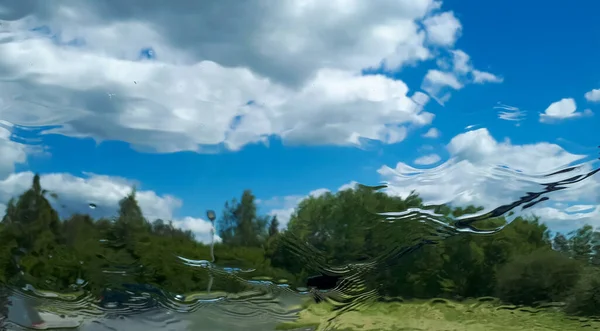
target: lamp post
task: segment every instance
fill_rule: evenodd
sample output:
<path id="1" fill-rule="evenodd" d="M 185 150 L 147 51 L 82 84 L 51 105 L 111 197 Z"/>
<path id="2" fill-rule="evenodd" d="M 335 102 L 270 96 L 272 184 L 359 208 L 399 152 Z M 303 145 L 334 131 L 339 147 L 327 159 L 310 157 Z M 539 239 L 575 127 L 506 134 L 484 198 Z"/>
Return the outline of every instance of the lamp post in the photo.
<path id="1" fill-rule="evenodd" d="M 207 210 L 206 214 L 208 219 L 212 222 L 216 219 L 216 215 L 214 211 L 212 210 Z"/>
<path id="2" fill-rule="evenodd" d="M 214 263 L 214 253 L 213 249 L 214 243 L 215 227 L 214 222 L 216 218 L 216 215 L 214 211 L 212 210 L 207 210 L 206 214 L 211 223 L 211 236 L 210 240 L 211 244 L 211 263 Z"/>
<path id="3" fill-rule="evenodd" d="M 214 256 L 214 241 L 215 229 L 214 222 L 216 218 L 216 213 L 212 210 L 207 210 L 206 215 L 209 220 L 210 220 L 211 224 L 211 232 L 210 230 L 211 236 L 210 241 L 211 243 L 210 248 L 211 260 L 208 268 L 212 268 L 212 262 L 213 264 L 215 259 Z M 209 281 L 207 289 L 208 294 L 210 294 L 210 291 L 212 286 L 213 280 L 213 276 L 211 271 L 209 269 Z"/>

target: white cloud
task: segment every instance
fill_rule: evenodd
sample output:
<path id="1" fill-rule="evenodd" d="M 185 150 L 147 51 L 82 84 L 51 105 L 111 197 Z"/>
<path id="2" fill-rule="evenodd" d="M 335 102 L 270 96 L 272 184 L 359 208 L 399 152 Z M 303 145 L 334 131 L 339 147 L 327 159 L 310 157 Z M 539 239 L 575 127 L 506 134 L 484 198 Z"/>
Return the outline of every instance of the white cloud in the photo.
<path id="1" fill-rule="evenodd" d="M 453 12 L 444 12 L 427 18 L 423 21 L 427 34 L 428 41 L 433 44 L 450 47 L 454 45 L 462 30 L 462 26 L 458 19 L 454 16 Z"/>
<path id="2" fill-rule="evenodd" d="M 419 125 L 429 124 L 433 118 L 433 114 L 421 111 L 423 106 L 407 96 L 408 88 L 402 81 L 394 81 L 381 76 L 362 76 L 339 71 L 324 71 L 318 73 L 314 80 L 290 100 L 280 107 L 286 111 L 280 113 L 281 121 L 274 123 L 282 126 L 279 130 L 283 138 L 298 143 L 310 143 L 346 145 L 351 144 L 359 144 L 359 138 L 366 138 L 391 143 L 401 141 L 404 135 L 401 125 L 405 123 L 413 123 Z M 417 96 L 421 102 L 421 96 Z"/>
<path id="3" fill-rule="evenodd" d="M 406 135 L 405 125 L 423 125 L 431 122 L 433 115 L 422 110 L 427 101 L 418 92 L 411 95 L 405 83 L 380 76 L 360 76 L 361 69 L 382 66 L 391 71 L 431 59 L 441 50 L 449 51 L 461 33 L 461 24 L 452 12 L 440 12 L 441 2 L 432 0 L 387 0 L 368 2 L 358 0 L 270 2 L 255 0 L 240 5 L 216 0 L 170 4 L 166 11 L 164 5 L 138 0 L 127 1 L 105 0 L 90 2 L 66 0 L 59 6 L 27 7 L 21 2 L 11 2 L 1 15 L 12 16 L 10 24 L 3 25 L 5 39 L 0 45 L 0 73 L 5 79 L 0 85 L 0 106 L 4 119 L 20 125 L 62 125 L 51 132 L 74 137 L 92 137 L 98 141 L 117 140 L 128 142 L 137 150 L 163 152 L 186 151 L 212 152 L 222 147 L 236 150 L 248 144 L 262 142 L 271 136 L 280 136 L 285 143 L 355 145 L 366 139 L 390 144 L 402 141 Z M 451 74 L 438 70 L 428 73 L 423 84 L 437 100 L 446 98 L 435 95 L 439 84 L 459 90 L 465 84 Z"/>
<path id="4" fill-rule="evenodd" d="M 455 50 L 451 52 L 452 54 L 452 64 L 453 70 L 457 73 L 462 74 L 466 74 L 473 70 L 473 69 L 470 62 L 470 56 L 463 51 L 461 50 Z"/>
<path id="5" fill-rule="evenodd" d="M 519 122 L 525 119 L 527 112 L 516 107 L 498 103 L 498 105 L 494 106 L 494 109 L 498 109 L 498 118 L 503 120 Z"/>
<path id="6" fill-rule="evenodd" d="M 441 160 L 441 157 L 439 155 L 435 154 L 429 154 L 415 159 L 414 163 L 418 165 L 429 165 L 437 163 Z"/>
<path id="7" fill-rule="evenodd" d="M 571 98 L 565 98 L 553 103 L 545 110 L 544 115 L 549 117 L 561 119 L 567 118 L 575 116 L 575 112 L 577 108 L 576 105 L 575 100 Z"/>
<path id="8" fill-rule="evenodd" d="M 441 86 L 441 87 L 446 86 L 450 87 L 456 90 L 463 88 L 463 84 L 458 81 L 457 77 L 451 73 L 441 71 L 433 69 L 428 71 L 424 79 L 424 84 L 429 84 Z"/>
<path id="9" fill-rule="evenodd" d="M 510 141 L 500 142 L 494 139 L 486 129 L 479 129 L 460 134 L 454 137 L 446 147 L 451 156 L 448 161 L 431 169 L 416 169 L 400 161 L 394 168 L 383 166 L 378 171 L 384 181 L 388 183 L 388 193 L 395 195 L 406 196 L 413 190 L 417 191 L 428 204 L 452 203 L 459 205 L 473 204 L 484 206 L 488 210 L 516 201 L 528 192 L 543 192 L 544 184 L 567 179 L 580 174 L 585 174 L 598 164 L 588 162 L 571 172 L 546 176 L 576 162 L 583 162 L 586 156 L 571 154 L 558 145 L 547 143 L 512 145 Z M 560 205 L 600 205 L 600 181 L 596 176 L 576 184 L 564 185 L 567 189 L 554 192 L 547 196 L 551 199 L 521 213 L 534 213 L 544 217 L 545 221 L 555 229 L 575 228 L 577 221 L 598 225 L 597 209 L 580 210 L 576 213 Z"/>
<path id="10" fill-rule="evenodd" d="M 14 171 L 15 164 L 21 164 L 26 162 L 27 158 L 27 148 L 23 145 L 18 143 L 11 140 L 11 134 L 10 127 L 3 127 L 0 122 L 0 179 L 5 177 Z"/>
<path id="11" fill-rule="evenodd" d="M 426 133 L 422 135 L 423 137 L 428 138 L 438 138 L 440 135 L 440 133 L 438 129 L 436 128 L 430 128 Z"/>
<path id="12" fill-rule="evenodd" d="M 555 102 L 549 105 L 544 112 L 540 114 L 540 122 L 547 123 L 584 116 L 588 116 L 592 115 L 591 110 L 587 110 L 583 112 L 576 112 L 577 108 L 575 100 L 572 98 L 564 98 L 560 100 Z"/>
<path id="13" fill-rule="evenodd" d="M 49 84 L 65 93 L 63 103 L 41 109 L 28 105 L 28 111 L 22 111 L 24 104 L 17 102 L 12 104 L 6 118 L 15 123 L 33 125 L 66 123 L 65 127 L 51 131 L 71 136 L 91 136 L 99 140 L 116 139 L 129 142 L 138 147 L 154 148 L 159 152 L 170 152 L 184 150 L 198 150 L 198 145 L 212 145 L 224 142 L 228 148 L 235 150 L 247 144 L 263 140 L 270 135 L 278 135 L 291 143 L 324 143 L 345 145 L 358 143 L 358 137 L 390 142 L 388 136 L 403 123 L 428 124 L 433 117 L 407 96 L 408 88 L 404 83 L 379 76 L 361 76 L 345 71 L 324 69 L 317 72 L 305 87 L 295 92 L 257 76 L 245 68 L 230 69 L 211 62 L 202 62 L 186 67 L 168 65 L 131 63 L 94 56 L 82 57 L 70 53 L 75 51 L 56 49 L 57 54 L 46 54 L 46 64 L 26 57 L 36 51 L 18 55 L 17 51 L 6 57 L 4 63 L 22 69 L 27 62 L 37 63 L 42 66 L 29 65 L 28 71 L 39 71 L 38 81 L 29 83 Z M 26 99 L 46 103 L 51 102 L 55 96 L 34 89 L 25 93 Z M 111 98 L 95 89 L 98 84 L 115 90 L 116 96 Z M 44 54 L 44 42 L 35 40 L 28 46 Z M 77 77 L 90 75 L 96 78 L 88 83 L 78 81 Z M 50 118 L 49 110 L 54 114 L 55 123 L 46 122 Z M 9 47 L 4 47 L 5 54 L 10 53 Z M 250 100 L 255 100 L 254 104 L 244 105 Z M 12 87 L 24 86 L 25 81 Z"/>
<path id="14" fill-rule="evenodd" d="M 487 83 L 499 83 L 503 82 L 503 78 L 488 72 L 485 72 L 475 69 L 471 63 L 470 56 L 462 50 L 449 50 L 450 59 L 442 57 L 438 59 L 437 64 L 439 68 L 443 70 L 433 69 L 429 70 L 423 80 L 421 88 L 429 93 L 439 104 L 443 104 L 451 97 L 451 89 L 456 90 L 462 89 L 468 83 L 482 84 Z"/>
<path id="15" fill-rule="evenodd" d="M 586 92 L 584 96 L 587 101 L 592 102 L 599 102 L 600 100 L 600 89 L 593 89 L 593 90 Z"/>
<path id="16" fill-rule="evenodd" d="M 543 220 L 552 220 L 548 223 L 554 228 L 553 230 L 560 232 L 567 233 L 574 229 L 589 225 L 596 227 L 600 226 L 598 221 L 600 214 L 600 207 L 594 205 L 593 208 L 578 212 L 574 212 L 551 207 L 540 207 L 535 209 L 535 215 L 539 217 Z"/>
<path id="17" fill-rule="evenodd" d="M 455 74 L 451 72 L 445 72 L 435 69 L 430 69 L 426 74 L 421 85 L 421 89 L 425 91 L 440 104 L 444 104 L 450 97 L 449 88 L 456 90 L 462 89 L 464 85 L 459 80 Z"/>
<path id="18" fill-rule="evenodd" d="M 210 236 L 211 230 L 213 226 L 210 222 L 201 218 L 196 218 L 187 216 L 180 219 L 176 219 L 173 221 L 173 225 L 178 228 L 186 230 L 190 230 L 195 236 L 195 240 L 205 243 L 210 243 Z M 221 239 L 215 231 L 213 238 L 213 242 L 221 242 Z"/>
<path id="19" fill-rule="evenodd" d="M 113 217 L 117 215 L 119 201 L 131 192 L 134 186 L 138 186 L 136 182 L 123 178 L 86 173 L 84 177 L 77 177 L 69 174 L 59 173 L 41 175 L 41 186 L 56 194 L 57 198 L 48 197 L 54 207 L 63 215 L 68 215 L 76 212 L 89 214 L 95 217 Z M 170 195 L 160 195 L 150 190 L 136 190 L 136 198 L 146 218 L 151 221 L 158 218 L 165 220 L 173 220 L 175 226 L 192 231 L 195 235 L 197 240 L 207 242 L 210 238 L 210 222 L 199 218 L 190 217 L 178 218 L 174 216 L 174 212 L 183 205 L 180 199 Z M 34 174 L 30 172 L 21 172 L 10 175 L 0 182 L 0 196 L 1 212 L 4 213 L 6 202 L 12 197 L 18 196 L 30 187 Z M 90 204 L 94 204 L 95 208 L 90 208 Z"/>
<path id="20" fill-rule="evenodd" d="M 170 152 L 183 150 L 212 151 L 220 144 L 234 150 L 276 134 L 289 143 L 358 144 L 362 139 L 379 140 L 385 143 L 400 142 L 405 136 L 404 124 L 429 124 L 434 115 L 421 111 L 424 103 L 410 98 L 405 83 L 380 76 L 359 76 L 361 69 L 382 64 L 391 70 L 432 58 L 426 42 L 450 46 L 458 36 L 460 24 L 450 11 L 431 15 L 441 4 L 433 0 L 364 2 L 358 1 L 264 3 L 257 1 L 233 5 L 218 1 L 205 1 L 186 5 L 172 4 L 166 12 L 163 6 L 139 1 L 102 1 L 90 2 L 68 1 L 19 17 L 4 26 L 6 39 L 0 46 L 0 72 L 5 79 L 0 85 L 0 106 L 5 120 L 22 125 L 63 125 L 51 132 L 74 137 L 92 137 L 98 141 L 109 140 L 125 141 L 144 151 Z M 154 54 L 150 60 L 140 60 L 140 51 Z M 25 7 L 4 9 L 14 13 L 24 13 Z M 421 20 L 427 31 L 419 30 Z"/>
<path id="21" fill-rule="evenodd" d="M 479 84 L 486 83 L 499 83 L 503 82 L 503 78 L 495 75 L 491 73 L 477 70 L 473 70 L 472 72 L 473 76 L 473 80 L 474 82 Z"/>
<path id="22" fill-rule="evenodd" d="M 400 53 L 415 54 L 419 52 L 405 48 L 423 49 L 423 45 L 417 42 L 419 38 L 416 21 L 421 20 L 433 10 L 439 8 L 440 3 L 432 0 L 402 1 L 388 0 L 367 3 L 358 0 L 265 2 L 257 0 L 243 3 L 216 1 L 169 3 L 168 7 L 161 3 L 136 0 L 125 2 L 114 0 L 102 0 L 86 3 L 74 0 L 61 1 L 61 6 L 33 8 L 33 21 L 61 30 L 65 42 L 77 37 L 85 38 L 86 46 L 110 55 L 133 59 L 137 58 L 140 48 L 152 46 L 157 52 L 159 58 L 173 61 L 186 62 L 202 59 L 220 63 L 228 67 L 251 67 L 258 75 L 271 77 L 286 84 L 305 80 L 322 67 L 330 67 L 343 70 L 356 70 L 376 64 L 384 58 L 396 56 Z M 178 51 L 179 56 L 163 53 L 166 49 Z"/>
<path id="23" fill-rule="evenodd" d="M 503 82 L 503 78 L 494 74 L 475 69 L 471 63 L 470 56 L 461 50 L 451 50 L 452 58 L 452 66 L 455 73 L 463 76 L 472 75 L 472 82 L 477 84 L 490 83 L 499 83 Z"/>

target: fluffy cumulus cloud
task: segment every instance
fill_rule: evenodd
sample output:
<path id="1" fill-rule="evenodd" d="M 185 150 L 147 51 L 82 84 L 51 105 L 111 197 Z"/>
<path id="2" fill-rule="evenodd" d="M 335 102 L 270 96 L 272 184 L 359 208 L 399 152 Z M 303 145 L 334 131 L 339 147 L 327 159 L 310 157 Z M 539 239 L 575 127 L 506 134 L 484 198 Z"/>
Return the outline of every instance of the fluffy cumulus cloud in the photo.
<path id="1" fill-rule="evenodd" d="M 233 150 L 277 135 L 287 143 L 355 145 L 366 139 L 395 144 L 404 138 L 406 125 L 423 125 L 432 122 L 433 115 L 423 110 L 423 96 L 410 91 L 404 82 L 381 76 L 362 76 L 361 69 L 381 66 L 392 71 L 432 59 L 440 48 L 467 59 L 462 67 L 446 72 L 435 70 L 426 75 L 424 88 L 435 95 L 439 86 L 460 89 L 465 83 L 459 71 L 474 82 L 493 82 L 495 75 L 474 70 L 465 52 L 451 50 L 462 30 L 461 24 L 452 12 L 441 10 L 441 2 L 432 0 L 386 0 L 373 2 L 356 0 L 317 1 L 199 1 L 174 1 L 167 7 L 156 2 L 103 0 L 88 2 L 69 0 L 50 6 L 39 0 L 5 1 L 1 10 L 0 73 L 5 78 L 0 84 L 0 107 L 3 119 L 21 125 L 58 125 L 49 132 L 75 137 L 91 137 L 97 140 L 122 140 L 143 151 L 168 152 L 187 150 L 202 152 L 224 147 Z"/>
<path id="2" fill-rule="evenodd" d="M 85 174 L 85 177 L 78 177 L 68 174 L 55 173 L 41 176 L 41 185 L 46 189 L 55 194 L 47 196 L 58 212 L 66 216 L 75 213 L 86 213 L 96 217 L 113 217 L 117 215 L 119 200 L 131 193 L 133 188 L 138 184 L 128 179 L 92 174 Z M 145 216 L 151 221 L 155 219 L 172 220 L 177 227 L 192 231 L 195 235 L 197 240 L 206 242 L 210 240 L 210 232 L 211 226 L 210 222 L 200 218 L 186 217 L 180 219 L 174 217 L 174 213 L 182 204 L 181 200 L 169 195 L 160 195 L 150 190 L 136 190 L 136 197 Z M 30 187 L 34 174 L 30 172 L 20 172 L 8 176 L 0 182 L 0 202 L 3 213 L 7 201 L 12 197 L 18 196 Z"/>
<path id="3" fill-rule="evenodd" d="M 577 106 L 575 100 L 572 98 L 564 98 L 560 100 L 555 102 L 554 102 L 548 106 L 544 112 L 540 114 L 540 122 L 545 123 L 557 122 L 562 120 L 575 118 L 583 116 L 591 116 L 592 114 L 591 110 L 587 109 L 582 112 L 577 112 Z"/>
<path id="4" fill-rule="evenodd" d="M 453 12 L 446 12 L 426 18 L 423 22 L 427 33 L 427 38 L 429 42 L 436 45 L 449 46 L 453 46 L 462 31 L 462 26 L 458 19 L 454 16 Z"/>
<path id="5" fill-rule="evenodd" d="M 584 94 L 585 99 L 590 102 L 600 102 L 600 89 L 594 89 L 590 91 L 589 91 Z"/>
<path id="6" fill-rule="evenodd" d="M 489 210 L 518 200 L 528 192 L 540 192 L 544 190 L 544 184 L 565 180 L 577 175 L 583 175 L 599 165 L 585 155 L 575 155 L 554 144 L 544 143 L 521 145 L 514 145 L 509 140 L 501 141 L 496 140 L 487 129 L 483 128 L 456 135 L 446 146 L 451 158 L 444 163 L 433 168 L 423 169 L 415 168 L 401 162 L 392 167 L 383 166 L 378 171 L 384 181 L 389 185 L 387 192 L 394 195 L 407 196 L 412 190 L 416 190 L 428 204 L 450 203 L 458 205 L 474 204 L 483 206 Z M 579 183 L 565 185 L 566 189 L 550 193 L 549 200 L 525 210 L 514 210 L 519 214 L 535 214 L 542 217 L 554 230 L 570 229 L 585 223 L 600 226 L 598 215 L 600 211 L 600 179 L 595 175 Z M 546 176 L 574 164 L 581 166 L 572 171 Z M 583 205 L 587 208 L 576 208 Z"/>
<path id="7" fill-rule="evenodd" d="M 550 104 L 546 110 L 540 116 L 540 121 L 551 119 L 564 119 L 574 117 L 578 115 L 576 112 L 577 107 L 574 98 L 565 98 Z"/>

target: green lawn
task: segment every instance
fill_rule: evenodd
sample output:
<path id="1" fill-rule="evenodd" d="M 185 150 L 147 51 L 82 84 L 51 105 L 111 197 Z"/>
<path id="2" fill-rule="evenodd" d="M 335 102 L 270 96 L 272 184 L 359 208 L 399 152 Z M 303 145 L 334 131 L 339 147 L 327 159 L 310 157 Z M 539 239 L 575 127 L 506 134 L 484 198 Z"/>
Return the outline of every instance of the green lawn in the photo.
<path id="1" fill-rule="evenodd" d="M 556 310 L 546 309 L 539 310 L 531 308 L 508 306 L 503 306 L 493 301 L 475 301 L 459 303 L 442 300 L 423 302 L 387 303 L 373 303 L 363 310 L 350 312 L 340 315 L 334 320 L 335 330 L 345 331 L 358 330 L 398 330 L 415 331 L 419 330 L 436 331 L 540 331 L 555 330 L 559 331 L 600 329 L 600 322 L 579 318 L 569 317 Z M 278 325 L 279 330 L 303 329 L 317 326 L 334 315 L 329 304 L 314 304 L 302 311 L 297 322 Z"/>

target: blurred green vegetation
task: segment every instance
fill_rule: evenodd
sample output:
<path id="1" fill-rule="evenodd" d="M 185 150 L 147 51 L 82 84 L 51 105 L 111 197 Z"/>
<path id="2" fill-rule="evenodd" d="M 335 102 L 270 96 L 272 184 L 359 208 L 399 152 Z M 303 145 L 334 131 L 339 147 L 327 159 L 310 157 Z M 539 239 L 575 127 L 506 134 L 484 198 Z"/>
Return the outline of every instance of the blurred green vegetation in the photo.
<path id="1" fill-rule="evenodd" d="M 169 220 L 146 220 L 136 200 L 135 190 L 121 200 L 118 214 L 112 219 L 93 219 L 88 215 L 76 214 L 62 220 L 47 199 L 50 194 L 40 186 L 39 176 L 35 176 L 31 188 L 9 202 L 0 226 L 0 282 L 14 286 L 32 285 L 41 290 L 68 292 L 86 290 L 96 294 L 103 289 L 126 283 L 149 284 L 174 294 L 185 294 L 205 292 L 213 274 L 212 291 L 239 292 L 253 288 L 247 280 L 257 279 L 288 283 L 292 286 L 306 286 L 307 276 L 335 271 L 343 275 L 359 275 L 363 282 L 358 288 L 374 290 L 378 297 L 401 297 L 405 299 L 444 298 L 454 300 L 491 296 L 510 304 L 533 306 L 558 301 L 564 312 L 574 315 L 594 315 L 600 313 L 600 280 L 598 276 L 600 261 L 600 234 L 588 225 L 567 234 L 551 234 L 541 219 L 517 217 L 508 224 L 505 218 L 487 218 L 473 224 L 480 229 L 505 228 L 492 235 L 455 231 L 451 225 L 459 217 L 480 212 L 479 207 L 453 208 L 448 206 L 426 207 L 416 193 L 404 199 L 390 196 L 369 187 L 360 187 L 306 198 L 300 202 L 285 229 L 281 231 L 276 217 L 258 214 L 255 198 L 250 190 L 244 191 L 240 198 L 226 203 L 216 225 L 221 242 L 214 245 L 216 270 L 187 264 L 180 258 L 211 261 L 210 245 L 197 242 L 192 232 L 178 229 Z M 426 221 L 427 213 L 397 214 L 411 209 L 436 212 L 436 222 Z M 251 271 L 233 273 L 224 267 Z"/>
<path id="2" fill-rule="evenodd" d="M 327 323 L 332 315 L 332 307 L 326 304 L 313 305 L 301 312 L 298 320 L 294 322 L 282 323 L 277 326 L 277 330 L 317 330 L 322 329 L 344 331 L 360 330 L 365 331 L 398 331 L 402 330 L 411 331 L 562 331 L 570 331 L 600 328 L 600 322 L 589 319 L 571 317 L 561 312 L 554 311 L 550 309 L 539 309 L 535 310 L 503 305 L 495 301 L 481 302 L 474 300 L 468 300 L 461 302 L 438 300 L 415 300 L 410 302 L 396 303 L 376 303 L 371 305 L 366 309 L 348 312 Z"/>

